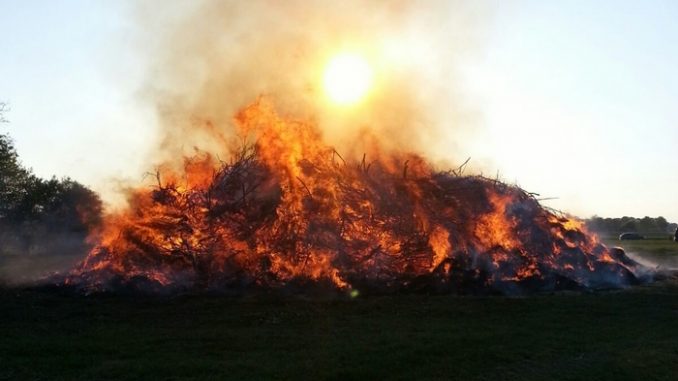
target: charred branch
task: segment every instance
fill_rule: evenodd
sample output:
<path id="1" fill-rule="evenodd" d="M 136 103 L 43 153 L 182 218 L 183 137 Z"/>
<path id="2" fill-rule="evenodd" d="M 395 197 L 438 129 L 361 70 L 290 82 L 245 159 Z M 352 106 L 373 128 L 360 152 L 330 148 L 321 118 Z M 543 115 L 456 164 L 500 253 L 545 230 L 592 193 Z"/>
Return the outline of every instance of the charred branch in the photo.
<path id="1" fill-rule="evenodd" d="M 470 162 L 471 158 L 472 157 L 468 157 L 460 166 L 455 169 L 454 168 L 451 172 L 456 176 L 462 176 L 467 165 Z"/>

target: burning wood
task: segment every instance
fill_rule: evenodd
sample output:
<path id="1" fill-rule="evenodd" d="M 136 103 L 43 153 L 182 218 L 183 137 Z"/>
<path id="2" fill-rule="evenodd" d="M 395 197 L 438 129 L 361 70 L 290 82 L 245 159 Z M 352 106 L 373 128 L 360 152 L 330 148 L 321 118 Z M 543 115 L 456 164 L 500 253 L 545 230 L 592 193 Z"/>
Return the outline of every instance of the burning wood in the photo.
<path id="1" fill-rule="evenodd" d="M 345 160 L 332 148 L 323 144 L 313 124 L 280 118 L 266 101 L 259 101 L 242 110 L 234 119 L 242 133 L 256 134 L 256 144 L 244 147 L 229 164 L 204 154 L 185 160 L 184 173 L 160 172 L 155 189 L 137 189 L 131 196 L 129 210 L 108 217 L 98 245 L 64 282 L 91 292 L 124 286 L 152 290 L 223 290 L 256 288 L 309 287 L 330 287 L 337 290 L 368 290 L 384 292 L 402 290 L 426 290 L 438 292 L 495 292 L 510 293 L 565 289 L 619 287 L 639 282 L 646 270 L 617 249 L 607 249 L 578 222 L 543 208 L 533 196 L 517 187 L 477 176 L 462 176 L 463 167 L 449 172 L 436 172 L 416 154 L 382 155 L 369 164 Z"/>

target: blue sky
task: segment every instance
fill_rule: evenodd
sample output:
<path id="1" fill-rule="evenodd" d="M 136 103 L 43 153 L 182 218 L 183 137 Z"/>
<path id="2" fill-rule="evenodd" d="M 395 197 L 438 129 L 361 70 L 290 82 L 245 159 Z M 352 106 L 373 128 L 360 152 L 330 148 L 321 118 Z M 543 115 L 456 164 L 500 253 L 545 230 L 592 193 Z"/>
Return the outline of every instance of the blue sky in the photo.
<path id="1" fill-rule="evenodd" d="M 582 216 L 661 215 L 678 222 L 678 124 L 678 78 L 674 72 L 678 65 L 678 4 L 670 1 L 499 1 L 486 3 L 481 40 L 472 58 L 460 63 L 461 93 L 477 114 L 477 136 L 464 148 L 482 170 L 491 175 L 498 171 L 503 178 L 545 197 L 558 197 L 546 204 Z M 11 103 L 10 124 L 0 126 L 0 132 L 9 132 L 14 138 L 23 162 L 43 176 L 70 176 L 95 188 L 112 200 L 118 179 L 137 181 L 148 168 L 147 155 L 154 146 L 158 128 L 151 106 L 138 100 L 148 66 L 140 55 L 139 23 L 130 3 L 79 0 L 61 1 L 0 1 L 0 99 Z"/>

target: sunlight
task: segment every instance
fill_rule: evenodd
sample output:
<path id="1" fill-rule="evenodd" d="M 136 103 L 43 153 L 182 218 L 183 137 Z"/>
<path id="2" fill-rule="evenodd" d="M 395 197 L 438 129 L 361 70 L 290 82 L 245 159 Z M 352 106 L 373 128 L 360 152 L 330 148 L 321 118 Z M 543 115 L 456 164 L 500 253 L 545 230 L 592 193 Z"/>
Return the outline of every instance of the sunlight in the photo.
<path id="1" fill-rule="evenodd" d="M 337 104 L 344 105 L 354 104 L 363 99 L 369 91 L 373 82 L 373 73 L 372 69 L 366 60 L 362 57 L 358 55 L 345 53 L 333 57 L 326 66 L 323 79 L 325 92 L 331 101 Z"/>

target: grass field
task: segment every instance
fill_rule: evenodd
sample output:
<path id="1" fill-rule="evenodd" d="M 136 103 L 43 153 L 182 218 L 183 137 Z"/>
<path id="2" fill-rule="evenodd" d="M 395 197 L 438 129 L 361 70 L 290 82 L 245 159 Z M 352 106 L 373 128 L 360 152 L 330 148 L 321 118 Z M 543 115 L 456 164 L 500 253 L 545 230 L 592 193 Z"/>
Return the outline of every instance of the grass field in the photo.
<path id="1" fill-rule="evenodd" d="M 642 240 L 629 240 L 621 241 L 614 237 L 601 237 L 604 243 L 609 246 L 619 246 L 624 248 L 626 252 L 635 258 L 640 259 L 665 268 L 678 268 L 678 244 L 667 236 L 657 236 Z"/>
<path id="2" fill-rule="evenodd" d="M 543 295 L 521 298 L 408 295 L 359 298 L 351 300 L 283 299 L 262 295 L 238 298 L 218 296 L 187 296 L 159 298 L 102 295 L 85 297 L 44 290 L 2 289 L 0 295 L 0 380 L 29 379 L 60 380 L 142 379 L 329 380 L 399 379 L 436 380 L 675 380 L 678 374 L 678 281 L 669 280 L 621 291 Z M 667 259 L 678 254 L 671 246 L 648 241 L 632 243 L 636 250 Z"/>

